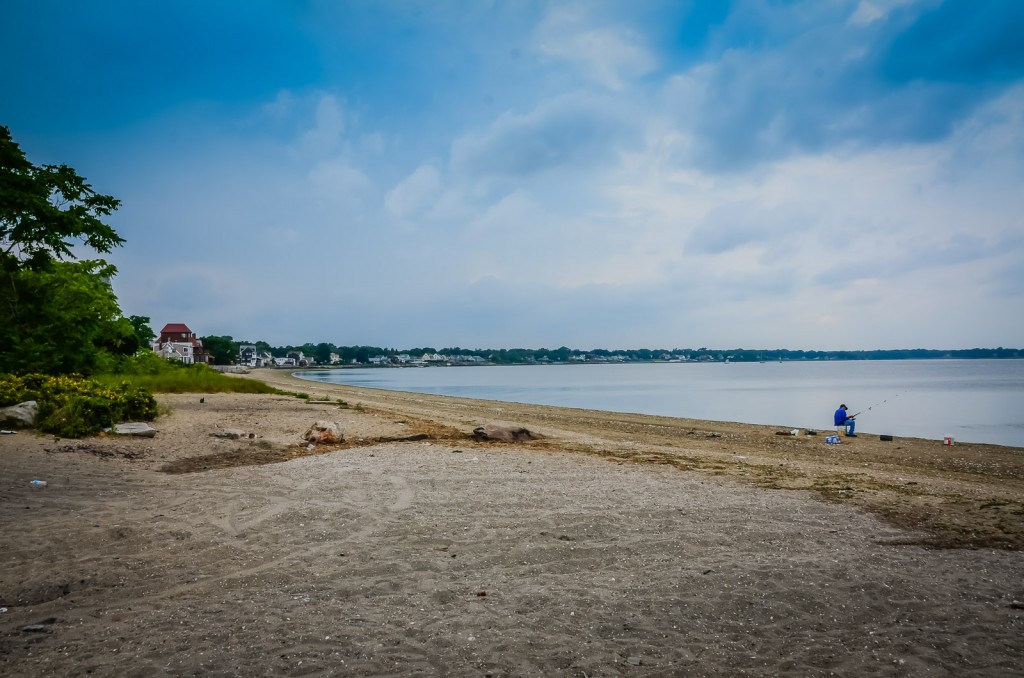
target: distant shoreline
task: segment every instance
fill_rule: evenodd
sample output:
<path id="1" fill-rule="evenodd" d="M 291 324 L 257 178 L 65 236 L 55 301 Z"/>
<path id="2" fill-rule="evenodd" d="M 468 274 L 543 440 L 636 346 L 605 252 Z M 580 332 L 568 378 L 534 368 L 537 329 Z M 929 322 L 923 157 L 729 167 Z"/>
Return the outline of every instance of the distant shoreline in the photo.
<path id="1" fill-rule="evenodd" d="M 872 362 L 966 360 L 1024 360 L 1023 355 L 997 358 L 983 356 L 969 357 L 949 357 L 945 356 L 904 358 L 845 358 L 762 360 L 635 360 L 625 361 L 603 360 L 577 360 L 565 362 L 511 362 L 503 363 L 495 362 L 461 363 L 438 362 L 410 364 L 406 363 L 372 364 L 368 363 L 297 366 L 293 365 L 270 366 L 266 369 L 287 370 L 371 369 L 413 368 L 424 367 L 476 367 L 499 366 L 535 366 L 542 367 L 576 365 L 601 364 L 611 365 L 620 364 L 691 364 L 792 362 L 796 363 L 827 362 Z M 218 367 L 233 367 L 231 366 L 214 366 Z"/>

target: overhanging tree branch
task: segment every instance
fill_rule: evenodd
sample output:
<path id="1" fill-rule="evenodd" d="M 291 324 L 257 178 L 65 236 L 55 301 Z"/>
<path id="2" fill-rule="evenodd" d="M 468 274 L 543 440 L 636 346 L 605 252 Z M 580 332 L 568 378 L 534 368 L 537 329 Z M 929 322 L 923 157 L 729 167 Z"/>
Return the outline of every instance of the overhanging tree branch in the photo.
<path id="1" fill-rule="evenodd" d="M 98 252 L 107 253 L 125 242 L 103 219 L 119 208 L 120 201 L 110 196 L 97 193 L 75 170 L 66 165 L 33 165 L 26 157 L 5 126 L 0 126 L 0 251 L 3 255 L 5 268 L 39 268 L 54 260 L 76 259 L 71 249 L 77 240 Z"/>

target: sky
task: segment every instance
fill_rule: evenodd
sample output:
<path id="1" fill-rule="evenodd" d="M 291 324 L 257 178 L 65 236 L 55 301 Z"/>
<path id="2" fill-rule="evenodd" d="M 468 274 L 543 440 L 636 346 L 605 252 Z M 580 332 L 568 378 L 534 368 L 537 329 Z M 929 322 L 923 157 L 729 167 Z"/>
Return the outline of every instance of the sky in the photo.
<path id="1" fill-rule="evenodd" d="M 818 350 L 1024 346 L 1024 2 L 1013 0 L 794 0 L 575 2 L 461 0 L 177 2 L 8 0 L 0 30 L 0 118 L 33 163 L 69 163 L 99 191 L 123 201 L 109 222 L 127 242 L 107 257 L 120 270 L 113 283 L 124 314 L 149 316 L 155 329 L 182 321 L 197 333 L 279 345 L 323 342 L 402 348 L 780 348 Z"/>

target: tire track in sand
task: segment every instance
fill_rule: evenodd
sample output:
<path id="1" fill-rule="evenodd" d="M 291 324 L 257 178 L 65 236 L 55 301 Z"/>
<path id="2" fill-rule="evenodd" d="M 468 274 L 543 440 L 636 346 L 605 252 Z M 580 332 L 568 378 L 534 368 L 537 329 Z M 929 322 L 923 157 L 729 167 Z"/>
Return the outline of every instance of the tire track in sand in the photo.
<path id="1" fill-rule="evenodd" d="M 375 501 L 362 492 L 355 493 L 356 500 L 343 503 L 354 510 L 363 526 L 336 539 L 313 544 L 272 557 L 257 564 L 206 578 L 173 586 L 144 597 L 148 601 L 159 601 L 177 597 L 231 581 L 256 576 L 281 567 L 289 570 L 289 563 L 308 562 L 338 549 L 340 545 L 362 541 L 391 520 L 394 514 L 412 508 L 417 493 L 404 476 L 392 475 L 386 478 L 393 491 L 394 500 L 386 504 L 382 501 Z M 231 516 L 208 522 L 229 535 L 235 536 L 256 530 L 261 524 L 287 514 L 292 510 L 308 508 L 316 479 L 294 485 L 293 491 L 297 496 L 274 494 L 271 506 L 245 522 L 233 520 Z M 330 490 L 320 489 L 315 492 L 318 506 L 337 504 L 337 497 L 327 496 Z M 236 500 L 226 505 L 240 508 Z M 374 477 L 381 474 L 370 472 Z"/>

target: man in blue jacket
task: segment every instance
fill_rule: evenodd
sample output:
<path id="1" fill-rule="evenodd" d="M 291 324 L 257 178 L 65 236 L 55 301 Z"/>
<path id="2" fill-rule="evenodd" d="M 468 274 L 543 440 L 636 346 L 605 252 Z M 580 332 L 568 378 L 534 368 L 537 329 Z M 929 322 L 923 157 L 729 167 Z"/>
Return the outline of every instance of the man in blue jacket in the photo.
<path id="1" fill-rule="evenodd" d="M 836 426 L 846 426 L 846 437 L 856 437 L 855 432 L 855 422 L 854 417 L 847 416 L 847 407 L 845 404 L 841 404 L 834 414 L 834 422 Z"/>

